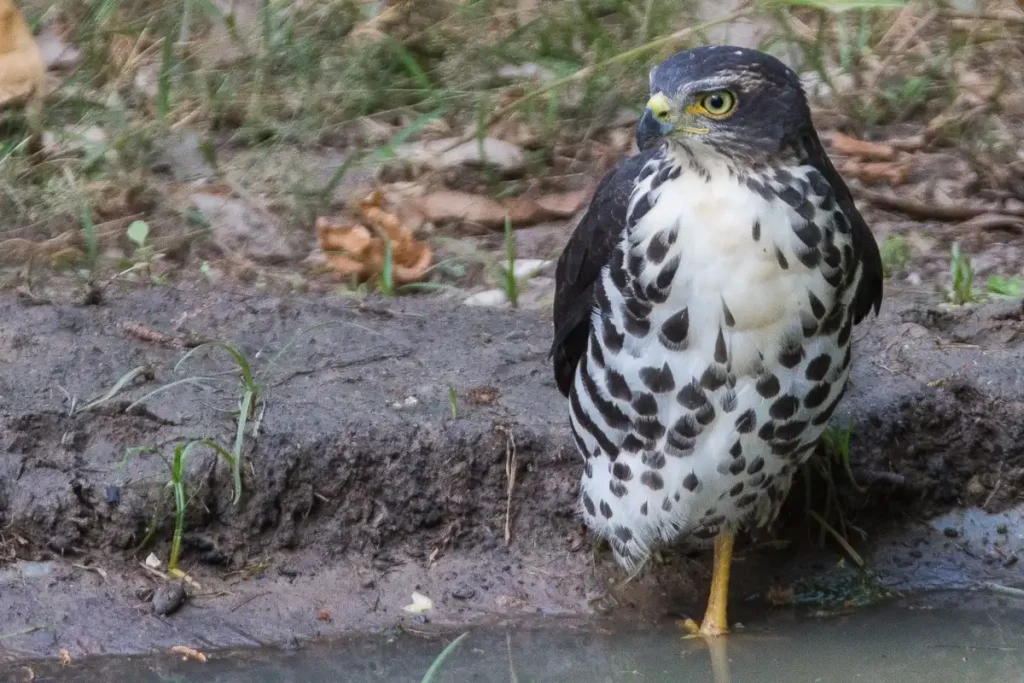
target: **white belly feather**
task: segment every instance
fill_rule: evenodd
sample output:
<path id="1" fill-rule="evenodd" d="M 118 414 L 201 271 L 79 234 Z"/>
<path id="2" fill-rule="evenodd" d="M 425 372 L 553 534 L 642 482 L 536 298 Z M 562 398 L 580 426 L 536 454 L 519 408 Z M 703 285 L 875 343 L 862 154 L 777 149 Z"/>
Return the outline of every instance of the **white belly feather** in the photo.
<path id="1" fill-rule="evenodd" d="M 767 199 L 752 190 L 723 163 L 702 161 L 711 178 L 688 170 L 659 186 L 652 206 L 625 238 L 640 254 L 659 233 L 678 231 L 662 263 L 680 261 L 665 302 L 654 304 L 647 318 L 653 331 L 642 338 L 626 334 L 624 346 L 618 354 L 605 354 L 603 369 L 591 360 L 588 368 L 598 387 L 605 392 L 604 375 L 609 369 L 622 374 L 634 394 L 645 391 L 640 375 L 642 368 L 670 368 L 675 390 L 657 393 L 658 419 L 670 433 L 674 422 L 693 412 L 676 400 L 679 389 L 702 376 L 714 358 L 720 334 L 724 337 L 735 396 L 734 406 L 727 386 L 707 393 L 716 416 L 702 428 L 692 452 L 684 457 L 666 457 L 657 472 L 664 485 L 656 489 L 638 482 L 654 456 L 623 451 L 617 455 L 618 475 L 629 469 L 624 495 L 608 493 L 623 481 L 613 474 L 613 462 L 575 417 L 573 426 L 592 457 L 582 481 L 582 513 L 588 524 L 619 547 L 615 555 L 628 567 L 644 560 L 653 542 L 673 540 L 705 525 L 724 528 L 736 526 L 745 514 L 764 524 L 777 509 L 776 495 L 785 497 L 794 467 L 753 430 L 742 434 L 737 428 L 736 418 L 752 408 L 757 428 L 772 420 L 769 410 L 778 397 L 790 395 L 802 401 L 797 413 L 782 422 L 804 420 L 808 426 L 799 434 L 802 444 L 816 443 L 824 427 L 811 419 L 842 390 L 849 369 L 842 364 L 843 348 L 834 334 L 804 338 L 801 322 L 813 314 L 810 301 L 815 296 L 828 311 L 833 308 L 837 290 L 826 282 L 820 269 L 803 265 L 796 252 L 803 247 L 792 228 L 801 219 L 788 204 L 776 198 Z M 832 356 L 828 378 L 832 389 L 817 411 L 805 409 L 803 399 L 817 383 L 806 378 L 807 362 L 823 353 Z M 611 305 L 608 313 L 595 310 L 592 321 L 597 338 L 601 337 L 604 315 L 609 315 L 618 331 L 625 329 L 624 298 L 605 267 L 603 281 Z M 659 341 L 657 332 L 665 321 L 685 307 L 690 314 L 686 348 L 671 351 Z M 746 482 L 749 491 L 767 491 L 751 484 L 762 484 L 775 478 L 771 500 L 764 494 L 743 509 L 737 506 L 736 484 Z M 616 431 L 603 423 L 578 374 L 575 387 L 580 405 L 609 435 Z M 794 368 L 786 368 L 777 361 L 780 351 L 795 339 L 804 347 L 804 360 Z M 778 394 L 765 399 L 755 385 L 768 372 L 779 380 Z M 657 278 L 660 268 L 646 264 L 638 279 L 643 286 Z M 735 475 L 737 457 L 736 449 L 741 448 L 745 466 Z M 668 434 L 657 439 L 654 448 L 664 453 Z M 849 235 L 835 233 L 835 245 L 842 247 Z M 691 474 L 700 482 L 696 487 L 684 485 Z M 810 169 L 790 169 L 798 177 Z M 754 238 L 754 224 L 759 224 L 759 240 Z M 629 547 L 623 558 L 618 550 Z M 628 414 L 630 404 L 620 403 Z M 851 299 L 853 287 L 843 297 Z"/>

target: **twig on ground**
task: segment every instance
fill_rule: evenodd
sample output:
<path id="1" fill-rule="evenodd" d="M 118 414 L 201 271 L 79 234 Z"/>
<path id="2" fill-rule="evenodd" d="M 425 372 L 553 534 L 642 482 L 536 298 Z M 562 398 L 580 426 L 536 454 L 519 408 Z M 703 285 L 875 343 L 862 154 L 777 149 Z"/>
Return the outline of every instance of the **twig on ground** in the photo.
<path id="1" fill-rule="evenodd" d="M 854 191 L 860 198 L 864 199 L 881 208 L 902 213 L 915 218 L 926 220 L 953 221 L 966 221 L 988 214 L 1008 217 L 1012 216 L 1024 218 L 1024 210 L 1004 208 L 959 206 L 938 206 L 925 204 L 912 199 L 901 198 L 887 193 L 874 191 L 863 188 L 858 188 Z"/>
<path id="2" fill-rule="evenodd" d="M 1007 586 L 991 582 L 982 582 L 982 587 L 995 593 L 1018 598 L 1024 598 L 1024 589 Z"/>
<path id="3" fill-rule="evenodd" d="M 1014 12 L 994 12 L 978 13 L 950 10 L 939 10 L 940 15 L 947 18 L 1012 23 L 1024 24 L 1024 15 Z"/>
<path id="4" fill-rule="evenodd" d="M 1024 217 L 1019 217 L 996 213 L 984 213 L 969 220 L 961 224 L 958 228 L 964 228 L 978 230 L 985 230 L 1004 229 L 1024 233 Z"/>
<path id="5" fill-rule="evenodd" d="M 986 512 L 988 507 L 1001 487 L 1002 481 L 1001 475 L 1003 467 L 1003 463 L 1001 460 L 996 472 L 996 482 L 983 504 L 982 503 L 981 509 Z"/>
<path id="6" fill-rule="evenodd" d="M 516 447 L 514 437 L 510 429 L 502 425 L 498 425 L 496 429 L 505 434 L 506 440 L 506 457 L 505 468 L 507 484 L 506 510 L 504 528 L 504 541 L 506 546 L 510 545 L 511 535 L 511 512 L 512 500 L 516 477 L 517 463 Z"/>
<path id="7" fill-rule="evenodd" d="M 808 510 L 808 514 L 821 525 L 823 529 L 831 535 L 849 556 L 854 563 L 861 569 L 865 566 L 863 560 L 843 536 L 833 528 L 823 517 L 813 510 Z"/>

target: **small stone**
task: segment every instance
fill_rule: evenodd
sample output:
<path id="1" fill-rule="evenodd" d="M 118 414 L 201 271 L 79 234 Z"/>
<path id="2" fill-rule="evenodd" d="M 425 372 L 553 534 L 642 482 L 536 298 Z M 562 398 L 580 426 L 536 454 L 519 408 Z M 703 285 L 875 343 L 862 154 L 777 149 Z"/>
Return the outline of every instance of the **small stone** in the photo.
<path id="1" fill-rule="evenodd" d="M 971 499 L 980 501 L 986 495 L 987 491 L 986 487 L 982 484 L 978 475 L 974 475 L 969 481 L 966 486 L 966 490 L 967 496 Z"/>
<path id="2" fill-rule="evenodd" d="M 554 262 L 549 260 L 535 259 L 516 259 L 513 264 L 513 272 L 516 279 L 521 281 L 538 275 L 549 268 Z M 502 262 L 501 265 L 502 270 L 507 273 L 508 267 L 507 262 Z"/>
<path id="3" fill-rule="evenodd" d="M 469 600 L 475 596 L 475 589 L 464 586 L 451 591 L 451 595 L 454 599 L 463 600 Z"/>
<path id="4" fill-rule="evenodd" d="M 361 587 L 365 589 L 372 589 L 376 587 L 376 581 L 372 578 L 368 578 L 362 582 Z"/>
<path id="5" fill-rule="evenodd" d="M 959 538 L 959 531 L 952 527 L 947 527 L 943 529 L 943 534 L 948 538 Z"/>
<path id="6" fill-rule="evenodd" d="M 161 616 L 166 616 L 171 614 L 178 610 L 186 601 L 187 597 L 184 581 L 176 583 L 167 583 L 162 585 L 155 590 L 152 600 L 152 608 L 154 613 Z"/>
<path id="7" fill-rule="evenodd" d="M 397 146 L 394 151 L 396 158 L 436 170 L 447 169 L 465 165 L 487 165 L 508 173 L 523 171 L 526 164 L 526 156 L 522 149 L 511 143 L 496 138 L 486 138 L 482 141 L 474 140 L 457 144 L 452 149 L 445 151 L 447 147 L 458 142 L 457 137 L 411 143 Z"/>
<path id="8" fill-rule="evenodd" d="M 248 205 L 242 201 L 208 193 L 193 193 L 189 201 L 211 226 L 211 237 L 216 246 L 231 257 L 245 257 L 264 264 L 277 264 L 298 259 L 300 255 L 289 242 L 276 219 L 267 212 Z"/>
<path id="9" fill-rule="evenodd" d="M 996 526 L 996 532 L 999 534 L 1004 535 L 1008 534 L 1008 526 L 1005 524 L 1000 524 Z"/>
<path id="10" fill-rule="evenodd" d="M 493 289 L 480 292 L 473 295 L 464 300 L 464 305 L 503 308 L 509 308 L 511 305 L 504 291 L 500 289 Z"/>

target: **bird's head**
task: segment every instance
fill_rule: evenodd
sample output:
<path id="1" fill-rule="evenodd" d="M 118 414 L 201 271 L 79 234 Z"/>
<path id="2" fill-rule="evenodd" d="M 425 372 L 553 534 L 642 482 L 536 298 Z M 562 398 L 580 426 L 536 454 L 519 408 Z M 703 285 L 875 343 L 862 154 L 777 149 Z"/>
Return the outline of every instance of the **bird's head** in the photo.
<path id="1" fill-rule="evenodd" d="M 641 150 L 665 140 L 693 148 L 702 143 L 727 156 L 757 161 L 777 155 L 786 142 L 813 129 L 808 105 L 797 75 L 777 58 L 753 49 L 717 45 L 696 48 L 675 54 L 654 68 L 650 75 L 650 99 L 636 129 L 637 143 Z"/>

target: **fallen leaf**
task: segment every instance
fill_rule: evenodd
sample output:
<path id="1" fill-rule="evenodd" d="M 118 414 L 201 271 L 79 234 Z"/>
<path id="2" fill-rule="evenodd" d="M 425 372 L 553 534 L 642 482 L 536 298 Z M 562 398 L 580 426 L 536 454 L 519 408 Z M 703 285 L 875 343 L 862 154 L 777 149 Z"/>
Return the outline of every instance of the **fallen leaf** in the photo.
<path id="1" fill-rule="evenodd" d="M 529 225 L 550 218 L 571 216 L 574 212 L 566 213 L 567 205 L 559 200 L 551 200 L 547 209 L 538 201 L 525 197 L 506 198 L 500 202 L 485 196 L 459 191 L 444 190 L 411 200 L 412 205 L 421 212 L 427 220 L 436 223 L 465 222 L 492 228 L 502 228 L 507 218 L 513 226 Z"/>
<path id="2" fill-rule="evenodd" d="M 416 614 L 421 614 L 433 608 L 433 602 L 429 597 L 417 592 L 412 592 L 412 604 L 404 606 L 403 610 L 409 613 Z"/>
<path id="3" fill-rule="evenodd" d="M 333 619 L 329 611 L 325 610 L 321 610 L 318 614 L 317 619 L 322 622 L 328 623 L 332 623 Z"/>
<path id="4" fill-rule="evenodd" d="M 488 197 L 462 192 L 445 190 L 433 193 L 411 201 L 424 215 L 427 220 L 435 223 L 462 222 L 476 223 L 490 227 L 498 227 L 504 225 L 506 210 L 502 204 Z"/>
<path id="5" fill-rule="evenodd" d="M 59 652 L 61 667 L 67 667 L 71 665 L 72 661 L 71 656 L 68 650 L 61 648 Z"/>
<path id="6" fill-rule="evenodd" d="M 880 161 L 888 161 L 893 159 L 896 153 L 892 146 L 884 144 L 861 140 L 833 131 L 828 137 L 829 144 L 838 153 L 849 156 Z"/>
<path id="7" fill-rule="evenodd" d="M 102 568 L 75 563 L 71 566 L 85 570 L 90 571 L 96 572 L 103 580 L 107 579 L 107 572 Z"/>
<path id="8" fill-rule="evenodd" d="M 432 261 L 433 255 L 429 247 L 415 239 L 411 230 L 404 226 L 398 216 L 381 208 L 383 197 L 380 192 L 374 192 L 359 203 L 358 208 L 370 227 L 359 223 L 343 223 L 334 221 L 326 217 L 317 217 L 316 228 L 320 247 L 327 255 L 326 264 L 339 275 L 345 277 L 355 275 L 362 279 L 382 275 L 386 252 L 385 236 L 390 244 L 392 253 L 392 279 L 397 285 L 421 280 Z"/>
<path id="9" fill-rule="evenodd" d="M 13 0 L 0 0 L 0 107 L 11 104 L 23 104 L 41 97 L 44 93 L 45 79 L 45 62 L 34 38 L 20 10 L 13 4 Z"/>
<path id="10" fill-rule="evenodd" d="M 171 647 L 171 651 L 183 655 L 183 661 L 189 659 L 203 663 L 207 663 L 207 656 L 203 653 L 187 646 L 179 645 Z"/>
<path id="11" fill-rule="evenodd" d="M 467 403 L 474 405 L 486 406 L 494 404 L 500 396 L 500 389 L 493 386 L 480 386 L 472 389 L 468 392 L 465 399 Z"/>

